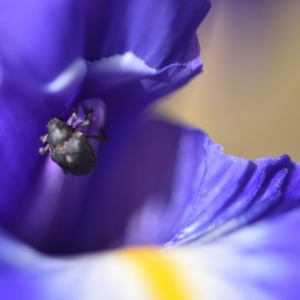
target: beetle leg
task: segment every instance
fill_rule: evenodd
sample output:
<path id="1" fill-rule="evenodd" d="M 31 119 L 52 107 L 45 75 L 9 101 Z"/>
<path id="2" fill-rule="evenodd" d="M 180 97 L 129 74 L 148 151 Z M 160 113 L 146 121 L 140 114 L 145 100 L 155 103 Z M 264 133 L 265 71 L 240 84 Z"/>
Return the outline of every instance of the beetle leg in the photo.
<path id="1" fill-rule="evenodd" d="M 39 148 L 39 152 L 42 156 L 43 155 L 49 150 L 50 145 L 48 143 L 47 145 L 44 149 L 43 147 Z"/>
<path id="2" fill-rule="evenodd" d="M 88 111 L 88 115 L 85 120 L 85 121 L 82 122 L 76 125 L 75 128 L 83 127 L 85 126 L 89 126 L 91 122 L 91 116 L 94 110 L 95 109 L 91 108 Z"/>
<path id="3" fill-rule="evenodd" d="M 48 134 L 45 135 L 40 137 L 41 141 L 44 143 L 46 143 L 47 142 Z"/>
<path id="4" fill-rule="evenodd" d="M 58 116 L 56 117 L 58 117 L 63 113 L 66 108 L 65 105 L 62 110 Z"/>
<path id="5" fill-rule="evenodd" d="M 101 135 L 90 135 L 85 137 L 87 138 L 94 139 L 99 141 L 103 143 L 107 143 L 108 141 L 108 139 L 106 135 L 103 130 L 100 130 Z"/>
<path id="6" fill-rule="evenodd" d="M 75 105 L 74 107 L 74 111 L 72 115 L 70 126 L 73 127 L 73 123 L 78 119 L 78 105 Z"/>

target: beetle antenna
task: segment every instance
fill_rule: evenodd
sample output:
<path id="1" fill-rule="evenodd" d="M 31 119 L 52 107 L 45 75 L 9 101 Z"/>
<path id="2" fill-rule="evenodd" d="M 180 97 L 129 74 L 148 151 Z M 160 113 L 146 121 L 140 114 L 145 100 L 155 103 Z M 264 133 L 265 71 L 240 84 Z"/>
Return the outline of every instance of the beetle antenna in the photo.
<path id="1" fill-rule="evenodd" d="M 103 130 L 100 130 L 101 135 L 90 135 L 85 137 L 87 138 L 97 140 L 103 143 L 107 143 L 108 141 L 108 139 L 106 135 Z"/>
<path id="2" fill-rule="evenodd" d="M 62 110 L 58 116 L 56 117 L 58 117 L 63 113 L 66 108 L 65 105 Z"/>

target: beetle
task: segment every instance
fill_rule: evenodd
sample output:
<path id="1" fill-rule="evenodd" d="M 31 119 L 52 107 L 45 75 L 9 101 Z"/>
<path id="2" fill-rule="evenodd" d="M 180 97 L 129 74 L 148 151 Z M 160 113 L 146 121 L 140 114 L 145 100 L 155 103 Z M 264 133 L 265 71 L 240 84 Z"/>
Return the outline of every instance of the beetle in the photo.
<path id="1" fill-rule="evenodd" d="M 70 124 L 65 123 L 59 116 L 54 118 L 49 121 L 47 126 L 48 130 L 47 134 L 41 137 L 42 143 L 47 143 L 46 147 L 41 147 L 38 152 L 43 156 L 49 149 L 52 160 L 60 166 L 65 174 L 69 173 L 78 176 L 86 175 L 91 173 L 97 168 L 97 158 L 95 152 L 88 139 L 94 139 L 104 143 L 107 143 L 107 138 L 103 130 L 100 130 L 101 135 L 92 135 L 86 136 L 76 130 L 78 128 L 91 125 L 91 116 L 94 110 L 91 107 L 88 111 L 88 115 L 83 122 L 80 123 L 73 127 L 74 122 L 78 119 L 78 105 L 75 105 Z"/>

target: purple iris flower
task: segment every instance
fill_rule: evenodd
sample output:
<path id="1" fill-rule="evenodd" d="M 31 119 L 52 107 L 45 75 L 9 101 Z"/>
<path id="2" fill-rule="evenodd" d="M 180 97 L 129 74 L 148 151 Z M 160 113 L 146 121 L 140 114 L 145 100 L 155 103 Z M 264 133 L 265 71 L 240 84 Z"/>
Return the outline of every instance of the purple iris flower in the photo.
<path id="1" fill-rule="evenodd" d="M 154 100 L 178 88 L 202 70 L 195 30 L 208 12 L 211 4 L 206 0 L 184 1 L 178 0 L 86 1 L 54 0 L 25 2 L 14 0 L 0 2 L 0 72 L 1 76 L 0 91 L 1 106 L 0 113 L 1 168 L 0 183 L 0 296 L 5 299 L 176 299 L 224 299 L 299 299 L 297 286 L 300 248 L 296 232 L 299 225 L 300 165 L 292 163 L 288 156 L 260 159 L 253 162 L 223 154 L 222 147 L 212 142 L 204 132 L 190 128 L 142 118 L 142 112 Z M 83 119 L 89 105 L 93 105 L 97 112 L 91 128 L 104 124 L 110 142 L 104 145 L 93 143 L 98 159 L 98 167 L 92 174 L 80 177 L 64 174 L 48 155 L 40 156 L 38 150 L 41 146 L 40 136 L 45 135 L 47 122 L 67 107 L 61 116 L 66 122 L 71 116 L 74 104 L 80 104 Z M 165 251 L 155 253 L 139 250 L 120 253 L 111 249 L 154 244 Z M 174 269 L 180 269 L 181 280 L 176 281 Z M 156 278 L 168 278 L 162 286 Z"/>
<path id="2" fill-rule="evenodd" d="M 0 37 L 3 42 L 0 47 L 1 79 L 1 132 L 0 223 L 2 227 L 38 249 L 48 253 L 69 254 L 104 249 L 124 244 L 124 232 L 133 212 L 139 208 L 144 200 L 142 196 L 131 194 L 140 184 L 132 182 L 132 186 L 124 186 L 125 170 L 133 177 L 140 177 L 139 171 L 135 169 L 134 162 L 129 162 L 128 154 L 134 141 L 134 130 L 142 111 L 154 100 L 180 87 L 202 70 L 202 62 L 199 56 L 199 45 L 195 31 L 209 10 L 211 3 L 207 0 L 196 0 L 187 5 L 185 1 L 166 0 L 162 1 L 110 1 L 38 0 L 25 3 L 18 0 L 0 3 Z M 42 145 L 39 137 L 47 133 L 46 126 L 49 120 L 58 115 L 66 107 L 61 116 L 66 122 L 72 114 L 74 104 L 80 104 L 90 101 L 99 114 L 95 121 L 103 124 L 104 102 L 105 108 L 105 130 L 110 142 L 102 146 L 97 142 L 93 143 L 98 156 L 98 167 L 92 175 L 78 178 L 70 175 L 64 175 L 56 164 L 52 162 L 48 155 L 41 157 L 37 151 Z M 160 147 L 154 144 L 151 152 Z"/>

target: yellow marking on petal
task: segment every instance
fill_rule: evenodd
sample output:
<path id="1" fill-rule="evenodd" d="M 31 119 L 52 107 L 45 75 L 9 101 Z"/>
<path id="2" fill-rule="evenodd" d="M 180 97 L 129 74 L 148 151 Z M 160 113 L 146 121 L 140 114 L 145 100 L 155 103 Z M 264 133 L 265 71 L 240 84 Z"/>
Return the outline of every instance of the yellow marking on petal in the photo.
<path id="1" fill-rule="evenodd" d="M 145 279 L 149 284 L 155 295 L 155 300 L 187 300 L 196 299 L 190 295 L 189 286 L 184 286 L 182 279 L 183 275 L 179 267 L 175 265 L 175 261 L 170 258 L 166 252 L 158 252 L 158 249 L 152 248 L 130 248 L 119 253 L 133 261 L 137 265 Z"/>

